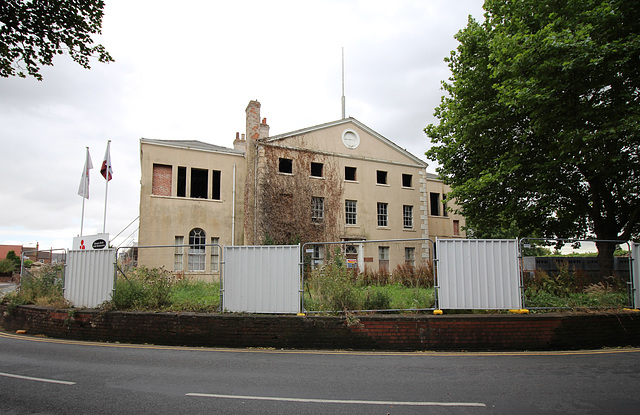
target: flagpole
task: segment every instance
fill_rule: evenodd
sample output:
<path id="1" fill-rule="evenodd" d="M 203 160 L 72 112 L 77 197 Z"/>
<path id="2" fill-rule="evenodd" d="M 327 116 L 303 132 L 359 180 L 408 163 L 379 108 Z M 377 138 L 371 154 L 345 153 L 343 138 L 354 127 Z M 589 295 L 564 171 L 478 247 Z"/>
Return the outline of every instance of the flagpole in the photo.
<path id="1" fill-rule="evenodd" d="M 108 140 L 107 146 L 106 161 L 106 175 L 105 180 L 106 178 L 105 199 L 104 217 L 103 224 L 103 233 L 105 233 L 106 227 L 107 204 L 108 186 L 109 181 L 110 165 L 110 144 L 111 140 Z"/>
<path id="2" fill-rule="evenodd" d="M 83 176 L 83 189 L 84 189 L 83 193 L 85 193 L 87 190 L 86 178 L 87 174 L 89 155 L 89 148 L 87 145 L 86 150 L 86 155 Z M 81 229 L 80 236 L 83 236 L 83 226 L 85 207 L 85 195 L 83 194 L 82 197 L 82 208 L 81 225 Z"/>

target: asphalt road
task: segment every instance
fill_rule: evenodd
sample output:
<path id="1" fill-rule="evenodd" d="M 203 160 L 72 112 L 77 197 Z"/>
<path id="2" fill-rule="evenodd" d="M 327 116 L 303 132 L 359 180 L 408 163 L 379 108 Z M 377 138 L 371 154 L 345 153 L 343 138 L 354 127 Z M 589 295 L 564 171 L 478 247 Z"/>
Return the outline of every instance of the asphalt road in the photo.
<path id="1" fill-rule="evenodd" d="M 73 342 L 0 333 L 0 414 L 520 414 L 640 414 L 640 349 L 623 349 L 593 352 L 549 353 L 382 353 L 207 349 Z"/>

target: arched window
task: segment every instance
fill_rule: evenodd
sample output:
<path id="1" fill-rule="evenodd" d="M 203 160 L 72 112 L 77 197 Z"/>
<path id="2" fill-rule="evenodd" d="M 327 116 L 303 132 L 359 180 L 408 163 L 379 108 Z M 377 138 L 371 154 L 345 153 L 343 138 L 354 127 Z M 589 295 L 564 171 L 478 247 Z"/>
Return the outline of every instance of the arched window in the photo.
<path id="1" fill-rule="evenodd" d="M 206 258 L 205 253 L 206 235 L 203 229 L 195 228 L 189 232 L 189 252 L 188 261 L 189 271 L 205 271 L 205 262 Z"/>

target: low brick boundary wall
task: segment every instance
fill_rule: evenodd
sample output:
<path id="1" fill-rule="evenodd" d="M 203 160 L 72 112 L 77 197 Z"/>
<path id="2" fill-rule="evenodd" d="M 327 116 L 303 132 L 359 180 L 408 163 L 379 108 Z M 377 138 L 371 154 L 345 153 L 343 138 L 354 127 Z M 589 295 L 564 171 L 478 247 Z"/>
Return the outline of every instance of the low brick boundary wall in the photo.
<path id="1" fill-rule="evenodd" d="M 623 346 L 640 346 L 640 313 L 631 312 L 575 314 L 571 313 L 515 315 L 494 314 L 480 315 L 366 315 L 347 320 L 343 317 L 176 313 L 126 312 L 75 309 L 54 309 L 36 306 L 19 306 L 7 313 L 7 305 L 0 305 L 0 326 L 9 331 L 25 330 L 30 334 L 38 334 L 65 339 L 170 345 L 223 347 L 264 347 L 310 349 L 429 350 L 537 350 L 593 348 Z"/>

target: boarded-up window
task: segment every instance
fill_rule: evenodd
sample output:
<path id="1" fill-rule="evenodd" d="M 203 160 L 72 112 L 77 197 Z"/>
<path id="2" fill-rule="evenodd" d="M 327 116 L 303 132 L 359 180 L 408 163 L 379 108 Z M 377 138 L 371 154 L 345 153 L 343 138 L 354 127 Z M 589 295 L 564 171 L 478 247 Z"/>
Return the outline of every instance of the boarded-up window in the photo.
<path id="1" fill-rule="evenodd" d="M 157 164 L 153 164 L 152 189 L 152 194 L 162 196 L 171 196 L 172 174 L 172 166 L 168 165 Z"/>

